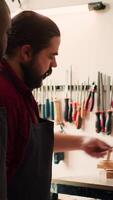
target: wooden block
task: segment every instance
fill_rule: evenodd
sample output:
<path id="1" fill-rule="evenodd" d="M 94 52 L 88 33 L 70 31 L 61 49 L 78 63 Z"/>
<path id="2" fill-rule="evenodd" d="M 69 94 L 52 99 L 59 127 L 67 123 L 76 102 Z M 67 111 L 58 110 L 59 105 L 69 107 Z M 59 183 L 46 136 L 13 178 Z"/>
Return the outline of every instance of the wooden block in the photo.
<path id="1" fill-rule="evenodd" d="M 113 168 L 113 161 L 111 160 L 104 160 L 100 162 L 97 166 L 97 168 L 110 169 L 112 170 Z"/>
<path id="2" fill-rule="evenodd" d="M 106 170 L 106 178 L 108 178 L 113 179 L 113 170 Z"/>

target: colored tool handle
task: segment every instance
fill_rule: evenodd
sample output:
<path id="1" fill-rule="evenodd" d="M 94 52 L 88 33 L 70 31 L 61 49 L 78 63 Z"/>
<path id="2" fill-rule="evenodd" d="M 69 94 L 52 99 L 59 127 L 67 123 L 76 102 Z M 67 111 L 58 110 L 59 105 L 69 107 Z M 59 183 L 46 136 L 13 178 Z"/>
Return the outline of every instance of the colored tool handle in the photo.
<path id="1" fill-rule="evenodd" d="M 54 115 L 55 121 L 57 124 L 61 124 L 63 120 L 62 117 L 62 112 L 61 105 L 61 101 L 57 99 L 55 99 L 54 104 Z"/>
<path id="2" fill-rule="evenodd" d="M 64 153 L 63 152 L 57 153 L 58 152 L 54 153 L 54 163 L 57 164 L 62 160 L 64 160 Z"/>
<path id="3" fill-rule="evenodd" d="M 42 104 L 42 114 L 41 112 L 42 118 L 46 119 L 44 118 L 46 118 L 45 115 L 45 104 Z"/>
<path id="4" fill-rule="evenodd" d="M 84 100 L 81 106 L 81 118 L 83 119 L 86 115 L 85 104 L 85 100 Z"/>
<path id="5" fill-rule="evenodd" d="M 65 102 L 64 115 L 64 120 L 67 121 L 68 121 L 68 117 L 69 109 L 69 99 L 67 98 L 65 98 Z"/>
<path id="6" fill-rule="evenodd" d="M 72 102 L 70 102 L 68 115 L 68 120 L 71 124 L 72 120 L 72 113 L 73 111 Z"/>
<path id="7" fill-rule="evenodd" d="M 96 122 L 95 126 L 96 128 L 96 132 L 99 133 L 101 132 L 101 125 L 100 116 L 100 112 L 96 112 Z"/>
<path id="8" fill-rule="evenodd" d="M 108 134 L 106 135 L 110 135 L 112 131 L 112 111 L 108 111 L 107 114 L 106 123 L 105 128 L 105 132 Z"/>
<path id="9" fill-rule="evenodd" d="M 106 119 L 106 113 L 105 112 L 101 112 L 100 115 L 101 126 L 101 130 L 104 134 L 105 133 L 105 129 Z"/>
<path id="10" fill-rule="evenodd" d="M 76 120 L 76 128 L 79 129 L 81 128 L 82 124 L 81 111 L 82 110 L 78 110 Z"/>
<path id="11" fill-rule="evenodd" d="M 50 106 L 49 99 L 46 99 L 45 106 L 45 118 L 49 118 L 50 116 Z"/>
<path id="12" fill-rule="evenodd" d="M 76 121 L 77 111 L 77 105 L 75 101 L 73 104 L 73 108 L 72 119 L 74 123 Z"/>
<path id="13" fill-rule="evenodd" d="M 94 105 L 95 95 L 94 97 L 95 93 L 94 91 L 92 92 L 91 93 L 90 105 L 90 109 L 89 109 L 91 113 L 94 107 Z"/>
<path id="14" fill-rule="evenodd" d="M 39 115 L 41 116 L 42 105 L 40 104 L 38 104 Z"/>
<path id="15" fill-rule="evenodd" d="M 89 107 L 89 103 L 91 96 L 91 90 L 86 101 L 85 108 L 86 112 L 87 111 Z"/>
<path id="16" fill-rule="evenodd" d="M 50 103 L 50 119 L 53 120 L 54 120 L 54 104 L 52 100 Z"/>

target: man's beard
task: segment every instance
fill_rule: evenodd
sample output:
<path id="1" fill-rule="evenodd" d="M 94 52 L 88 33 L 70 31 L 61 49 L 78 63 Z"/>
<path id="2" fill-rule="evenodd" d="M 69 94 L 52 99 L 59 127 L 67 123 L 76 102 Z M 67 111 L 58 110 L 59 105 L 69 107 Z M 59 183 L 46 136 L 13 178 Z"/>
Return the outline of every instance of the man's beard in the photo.
<path id="1" fill-rule="evenodd" d="M 2 56 L 3 53 L 1 49 L 0 50 L 0 59 L 1 59 L 3 55 Z"/>
<path id="2" fill-rule="evenodd" d="M 0 60 L 2 58 L 4 53 L 2 45 L 0 43 Z"/>
<path id="3" fill-rule="evenodd" d="M 32 90 L 36 88 L 40 88 L 42 84 L 43 80 L 44 79 L 52 73 L 52 69 L 51 67 L 42 75 L 37 75 L 37 73 L 35 73 L 35 71 L 32 66 L 33 63 L 24 63 L 26 64 L 20 63 L 20 66 L 22 70 L 25 84 L 29 87 L 30 90 Z"/>

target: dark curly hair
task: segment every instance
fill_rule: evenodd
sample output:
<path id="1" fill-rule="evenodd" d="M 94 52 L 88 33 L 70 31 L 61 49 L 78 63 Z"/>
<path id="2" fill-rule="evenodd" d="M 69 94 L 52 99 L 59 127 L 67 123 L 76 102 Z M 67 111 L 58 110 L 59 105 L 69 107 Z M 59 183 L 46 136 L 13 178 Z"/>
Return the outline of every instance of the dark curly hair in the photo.
<path id="1" fill-rule="evenodd" d="M 57 26 L 51 19 L 47 17 L 37 13 L 33 11 L 23 11 L 15 16 L 12 20 L 12 25 L 8 35 L 8 44 L 7 46 L 6 55 L 12 55 L 15 53 L 15 49 L 24 45 L 27 44 L 31 45 L 32 49 L 34 54 L 37 53 L 44 48 L 48 47 L 49 43 L 51 38 L 55 36 L 60 36 L 60 32 L 58 27 Z"/>

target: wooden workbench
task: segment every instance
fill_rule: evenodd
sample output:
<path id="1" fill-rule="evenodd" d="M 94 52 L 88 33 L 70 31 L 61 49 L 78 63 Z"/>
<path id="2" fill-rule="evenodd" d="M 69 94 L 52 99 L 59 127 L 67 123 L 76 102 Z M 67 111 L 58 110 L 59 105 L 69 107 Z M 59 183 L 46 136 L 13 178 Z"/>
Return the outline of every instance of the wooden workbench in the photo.
<path id="1" fill-rule="evenodd" d="M 107 179 L 100 177 L 95 177 L 89 176 L 91 177 L 85 176 L 75 176 L 73 177 L 69 177 L 53 178 L 52 181 L 52 192 L 55 193 L 59 193 L 73 195 L 88 197 L 97 198 L 104 200 L 113 200 L 113 179 Z"/>

